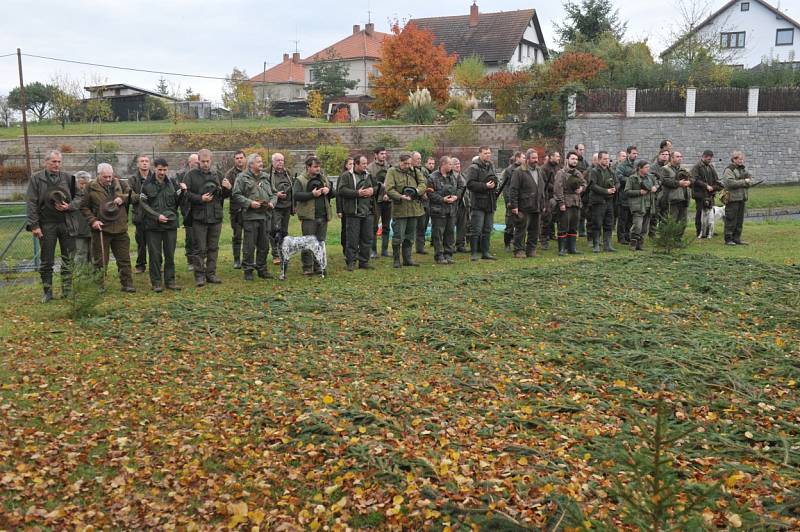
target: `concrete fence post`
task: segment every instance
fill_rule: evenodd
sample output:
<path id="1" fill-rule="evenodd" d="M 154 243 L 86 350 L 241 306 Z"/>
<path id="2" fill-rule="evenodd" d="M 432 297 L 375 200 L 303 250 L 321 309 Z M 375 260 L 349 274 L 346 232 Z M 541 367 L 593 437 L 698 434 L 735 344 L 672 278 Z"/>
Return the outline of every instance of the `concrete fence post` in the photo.
<path id="1" fill-rule="evenodd" d="M 692 87 L 688 87 L 686 95 L 686 100 L 685 117 L 692 117 L 695 115 L 696 103 L 696 88 Z"/>
<path id="2" fill-rule="evenodd" d="M 567 118 L 575 118 L 576 114 L 577 106 L 577 97 L 575 93 L 571 93 L 568 97 L 567 102 Z"/>
<path id="3" fill-rule="evenodd" d="M 759 91 L 759 87 L 750 87 L 748 95 L 748 103 L 747 112 L 748 116 L 758 116 Z"/>
<path id="4" fill-rule="evenodd" d="M 636 100 L 637 88 L 628 88 L 626 92 L 626 117 L 634 117 L 636 113 Z"/>

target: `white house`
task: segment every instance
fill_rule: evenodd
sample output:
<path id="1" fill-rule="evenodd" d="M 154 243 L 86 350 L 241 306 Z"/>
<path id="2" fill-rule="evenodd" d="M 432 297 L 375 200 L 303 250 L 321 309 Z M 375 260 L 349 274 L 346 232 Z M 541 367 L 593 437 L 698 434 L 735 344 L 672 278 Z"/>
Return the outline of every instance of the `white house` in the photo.
<path id="1" fill-rule="evenodd" d="M 408 23 L 433 32 L 435 44 L 442 44 L 448 53 L 455 53 L 460 60 L 474 55 L 483 59 L 489 73 L 505 70 L 514 70 L 545 62 L 549 55 L 535 9 L 519 10 L 482 14 L 474 1 L 468 15 L 447 16 L 411 19 Z"/>
<path id="2" fill-rule="evenodd" d="M 381 44 L 390 34 L 375 31 L 373 23 L 367 23 L 362 31 L 359 25 L 354 25 L 352 34 L 332 45 L 310 56 L 302 61 L 304 72 L 304 79 L 306 84 L 312 83 L 312 67 L 314 63 L 328 61 L 332 55 L 339 61 L 343 62 L 348 68 L 348 80 L 356 81 L 356 86 L 345 93 L 349 96 L 362 96 L 371 95 L 369 74 L 376 75 L 375 64 L 379 59 L 381 54 Z"/>
<path id="3" fill-rule="evenodd" d="M 728 64 L 745 68 L 751 68 L 765 61 L 791 62 L 800 61 L 800 24 L 783 12 L 762 0 L 731 0 L 697 26 L 696 32 L 719 43 L 720 49 Z M 674 43 L 661 54 L 662 59 L 668 60 L 671 53 L 686 37 Z"/>

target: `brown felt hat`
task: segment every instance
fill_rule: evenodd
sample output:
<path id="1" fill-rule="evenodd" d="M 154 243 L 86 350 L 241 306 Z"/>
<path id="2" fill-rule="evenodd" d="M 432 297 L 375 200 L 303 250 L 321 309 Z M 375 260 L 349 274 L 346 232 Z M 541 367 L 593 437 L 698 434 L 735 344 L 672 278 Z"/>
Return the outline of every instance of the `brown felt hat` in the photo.
<path id="1" fill-rule="evenodd" d="M 113 200 L 105 202 L 100 206 L 99 213 L 99 218 L 104 222 L 111 222 L 116 220 L 119 215 L 120 208 Z"/>
<path id="2" fill-rule="evenodd" d="M 48 200 L 52 206 L 61 203 L 69 203 L 69 201 L 66 193 L 61 190 L 56 189 L 49 192 L 48 196 Z"/>

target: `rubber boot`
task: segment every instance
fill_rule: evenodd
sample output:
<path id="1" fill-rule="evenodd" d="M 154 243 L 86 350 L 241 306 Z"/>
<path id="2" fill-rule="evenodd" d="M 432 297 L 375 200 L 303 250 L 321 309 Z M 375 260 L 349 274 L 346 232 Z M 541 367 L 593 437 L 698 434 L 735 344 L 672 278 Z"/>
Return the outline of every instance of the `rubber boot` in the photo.
<path id="1" fill-rule="evenodd" d="M 559 250 L 558 253 L 559 256 L 565 256 L 567 253 L 566 239 L 566 235 L 560 232 L 557 237 L 558 247 Z"/>
<path id="2" fill-rule="evenodd" d="M 644 239 L 643 237 L 639 239 L 638 238 L 636 245 L 636 250 L 641 251 L 643 251 L 644 247 L 643 241 L 644 243 Z"/>
<path id="3" fill-rule="evenodd" d="M 631 251 L 635 251 L 639 250 L 638 244 L 638 240 L 634 237 L 632 237 L 629 243 Z"/>
<path id="4" fill-rule="evenodd" d="M 233 262 L 234 260 L 233 268 L 236 269 L 241 269 L 242 267 L 241 261 L 240 258 L 241 247 L 238 247 L 234 245 L 232 246 Z"/>
<path id="5" fill-rule="evenodd" d="M 393 267 L 395 268 L 399 268 L 403 265 L 401 263 L 400 250 L 400 246 L 393 243 L 392 245 L 393 255 Z"/>
<path id="6" fill-rule="evenodd" d="M 605 232 L 603 235 L 603 243 L 604 245 L 603 250 L 606 252 L 616 252 L 616 249 L 612 247 L 611 242 L 612 237 L 612 233 L 610 232 Z"/>
<path id="7" fill-rule="evenodd" d="M 471 236 L 470 239 L 470 243 L 471 261 L 475 261 L 479 260 L 480 256 L 479 250 L 479 246 L 480 236 Z"/>
<path id="8" fill-rule="evenodd" d="M 480 241 L 481 245 L 481 258 L 485 260 L 497 260 L 497 258 L 489 253 L 490 247 L 490 235 L 485 235 L 487 236 L 482 236 Z"/>
<path id="9" fill-rule="evenodd" d="M 583 254 L 577 250 L 577 241 L 578 235 L 572 234 L 567 237 L 567 244 L 568 248 L 567 250 L 569 254 L 576 255 Z"/>
<path id="10" fill-rule="evenodd" d="M 592 237 L 592 249 L 593 253 L 600 253 L 601 250 L 600 245 L 599 236 L 595 234 Z"/>
<path id="11" fill-rule="evenodd" d="M 386 230 L 381 236 L 381 257 L 387 257 L 389 256 L 388 252 L 388 248 L 390 239 L 390 236 Z"/>
<path id="12" fill-rule="evenodd" d="M 417 263 L 413 262 L 412 257 L 412 247 L 411 243 L 404 243 L 402 249 L 403 266 L 410 266 L 415 267 L 420 265 Z"/>

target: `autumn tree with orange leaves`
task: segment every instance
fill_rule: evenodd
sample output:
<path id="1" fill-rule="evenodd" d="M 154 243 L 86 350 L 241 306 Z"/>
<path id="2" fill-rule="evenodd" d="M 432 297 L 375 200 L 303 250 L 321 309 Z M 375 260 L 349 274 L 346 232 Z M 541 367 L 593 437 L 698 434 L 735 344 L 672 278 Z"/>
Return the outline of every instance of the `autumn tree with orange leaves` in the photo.
<path id="1" fill-rule="evenodd" d="M 568 84 L 579 82 L 584 84 L 596 77 L 600 71 L 606 68 L 606 63 L 599 57 L 591 53 L 585 52 L 568 52 L 560 55 L 556 60 L 552 62 L 548 70 L 548 86 L 552 91 L 557 91 L 562 87 Z"/>
<path id="2" fill-rule="evenodd" d="M 435 102 L 443 103 L 448 100 L 450 81 L 449 77 L 457 58 L 456 54 L 448 55 L 443 46 L 434 44 L 434 36 L 430 31 L 421 29 L 412 23 L 407 24 L 401 29 L 399 21 L 395 20 L 391 27 L 392 36 L 386 38 L 381 45 L 381 57 L 375 66 L 380 75 L 374 76 L 370 73 L 370 80 L 376 100 L 373 106 L 388 116 L 392 115 L 400 106 L 407 102 L 409 93 L 417 89 L 427 88 Z"/>

